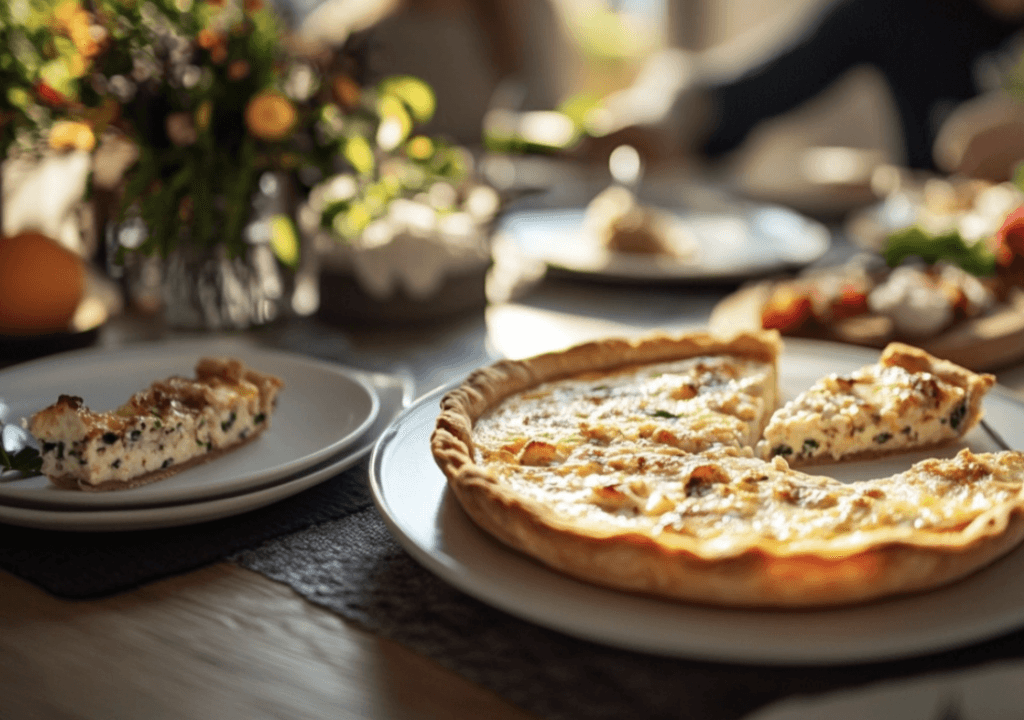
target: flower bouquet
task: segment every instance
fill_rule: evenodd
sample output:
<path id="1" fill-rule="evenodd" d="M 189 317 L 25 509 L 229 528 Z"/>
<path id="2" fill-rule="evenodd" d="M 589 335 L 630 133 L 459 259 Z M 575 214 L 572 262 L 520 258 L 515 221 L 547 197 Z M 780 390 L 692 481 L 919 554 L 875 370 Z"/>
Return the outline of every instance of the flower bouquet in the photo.
<path id="1" fill-rule="evenodd" d="M 165 313 L 183 312 L 180 324 L 204 326 L 244 326 L 269 319 L 282 292 L 271 248 L 251 233 L 261 176 L 292 169 L 300 162 L 303 113 L 310 111 L 314 77 L 309 61 L 290 51 L 280 18 L 258 0 L 96 0 L 83 4 L 75 0 L 64 0 L 45 11 L 46 56 L 32 94 L 61 119 L 48 127 L 49 146 L 91 149 L 99 138 L 119 137 L 129 141 L 134 153 L 119 185 L 118 219 L 124 223 L 115 256 L 121 260 L 134 251 L 164 258 Z M 277 246 L 278 257 L 295 262 L 294 234 L 291 246 Z"/>

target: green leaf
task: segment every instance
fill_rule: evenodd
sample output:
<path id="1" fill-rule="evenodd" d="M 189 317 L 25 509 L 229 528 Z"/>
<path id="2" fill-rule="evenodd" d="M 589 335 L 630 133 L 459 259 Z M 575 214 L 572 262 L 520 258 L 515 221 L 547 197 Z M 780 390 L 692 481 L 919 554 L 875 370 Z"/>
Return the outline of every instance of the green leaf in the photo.
<path id="1" fill-rule="evenodd" d="M 432 89 L 426 82 L 413 76 L 396 76 L 383 80 L 378 86 L 378 93 L 383 96 L 393 96 L 403 103 L 414 120 L 419 123 L 425 123 L 431 119 L 436 109 L 436 98 Z"/>
<path id="2" fill-rule="evenodd" d="M 918 226 L 913 226 L 889 235 L 883 255 L 888 265 L 894 268 L 910 257 L 918 257 L 928 263 L 943 261 L 949 262 L 976 276 L 989 276 L 995 273 L 995 258 L 982 241 L 968 246 L 956 230 L 939 235 L 931 235 Z"/>
<path id="3" fill-rule="evenodd" d="M 40 454 L 35 448 L 29 447 L 25 447 L 14 453 L 10 453 L 0 445 L 0 468 L 19 472 L 25 477 L 37 475 L 40 473 L 42 462 Z"/>
<path id="4" fill-rule="evenodd" d="M 559 105 L 558 110 L 570 118 L 577 128 L 585 129 L 589 127 L 592 112 L 601 106 L 601 97 L 593 93 L 585 92 L 573 95 Z"/>
<path id="5" fill-rule="evenodd" d="M 298 235 L 292 220 L 286 215 L 280 214 L 273 216 L 270 220 L 271 247 L 279 261 L 285 266 L 293 269 L 298 266 L 300 252 Z"/>
<path id="6" fill-rule="evenodd" d="M 405 105 L 396 97 L 384 96 L 378 99 L 377 108 L 381 119 L 376 138 L 377 144 L 386 151 L 390 151 L 399 146 L 412 133 L 413 121 Z"/>
<path id="7" fill-rule="evenodd" d="M 360 136 L 351 136 L 345 142 L 343 152 L 343 156 L 360 175 L 369 175 L 374 171 L 375 165 L 375 160 L 372 148 L 369 142 L 364 138 Z"/>
<path id="8" fill-rule="evenodd" d="M 43 65 L 39 72 L 40 77 L 48 86 L 70 99 L 77 98 L 77 85 L 65 58 L 57 57 Z"/>
<path id="9" fill-rule="evenodd" d="M 334 227 L 335 218 L 340 214 L 348 211 L 350 204 L 349 200 L 342 200 L 331 203 L 325 207 L 321 215 L 321 226 L 329 230 Z"/>

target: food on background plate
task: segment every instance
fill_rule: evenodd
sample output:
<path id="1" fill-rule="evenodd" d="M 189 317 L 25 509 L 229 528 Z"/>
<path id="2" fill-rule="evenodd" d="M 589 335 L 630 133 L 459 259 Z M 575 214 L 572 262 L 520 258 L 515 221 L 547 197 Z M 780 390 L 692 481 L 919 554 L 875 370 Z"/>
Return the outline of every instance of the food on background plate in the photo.
<path id="1" fill-rule="evenodd" d="M 751 283 L 724 300 L 714 310 L 710 325 L 713 330 L 755 328 L 777 329 L 786 335 L 828 339 L 880 348 L 892 340 L 907 342 L 977 371 L 993 369 L 1024 358 L 1024 193 L 1017 184 L 1024 182 L 1024 173 L 1016 184 L 939 178 L 897 187 L 870 215 L 879 217 L 871 239 L 865 239 L 865 215 L 851 221 L 848 232 L 856 244 L 869 250 L 836 267 L 811 267 L 794 276 Z"/>
<path id="2" fill-rule="evenodd" d="M 759 332 L 722 340 L 708 334 L 595 342 L 518 361 L 503 361 L 475 372 L 444 397 L 431 442 L 433 455 L 461 506 L 478 525 L 508 545 L 568 575 L 603 586 L 667 598 L 729 606 L 804 607 L 839 605 L 936 587 L 978 570 L 1019 543 L 1024 535 L 1024 453 L 975 454 L 964 449 L 954 458 L 925 460 L 892 477 L 850 484 L 793 470 L 784 457 L 760 458 L 751 449 L 765 419 L 764 406 L 776 402 L 775 376 L 781 346 L 776 332 Z M 924 383 L 933 380 L 928 369 L 914 365 Z"/>
<path id="3" fill-rule="evenodd" d="M 1014 182 L 995 183 L 974 178 L 930 176 L 924 178 L 902 177 L 893 167 L 878 176 L 878 193 L 885 197 L 877 204 L 852 214 L 846 225 L 847 234 L 856 245 L 872 252 L 883 252 L 892 234 L 915 226 L 930 236 L 959 236 L 969 247 L 994 234 L 1008 214 L 1024 203 L 1024 194 Z"/>
<path id="4" fill-rule="evenodd" d="M 726 297 L 714 309 L 708 326 L 716 333 L 746 329 L 775 329 L 789 336 L 832 340 L 879 348 L 895 340 L 908 343 L 977 371 L 988 370 L 1024 357 L 1024 287 L 1007 284 L 999 277 L 977 277 L 959 267 L 942 261 L 931 264 L 910 262 L 890 268 L 881 257 L 862 254 L 839 266 L 809 269 L 791 278 L 753 282 Z"/>
<path id="5" fill-rule="evenodd" d="M 698 243 L 682 222 L 669 213 L 640 203 L 632 191 L 623 186 L 613 185 L 600 193 L 588 204 L 584 217 L 584 229 L 591 237 L 595 238 L 601 247 L 611 252 L 639 256 L 663 257 L 689 261 L 697 257 Z"/>
<path id="6" fill-rule="evenodd" d="M 961 438 L 980 421 L 983 397 L 994 384 L 994 375 L 976 374 L 953 363 L 935 358 L 917 348 L 893 342 L 882 353 L 879 361 L 848 374 L 826 376 L 774 413 L 758 445 L 759 455 L 768 458 L 781 455 L 791 465 L 875 457 L 941 446 Z"/>
<path id="7" fill-rule="evenodd" d="M 165 478 L 198 463 L 208 461 L 255 439 L 269 427 L 278 395 L 284 384 L 279 378 L 247 367 L 237 358 L 202 357 L 196 364 L 195 379 L 174 376 L 154 382 L 150 387 L 132 396 L 125 404 L 113 412 L 94 412 L 85 407 L 81 397 L 62 394 L 56 403 L 32 415 L 28 429 L 40 444 L 43 474 L 61 488 L 97 491 L 130 488 Z"/>
<path id="8" fill-rule="evenodd" d="M 949 328 L 957 321 L 978 317 L 996 307 L 997 297 L 992 287 L 956 266 L 940 263 L 928 266 L 911 264 L 890 268 L 879 259 L 859 254 L 843 265 L 809 270 L 792 279 L 776 281 L 757 286 L 763 288 L 759 321 L 763 329 L 776 329 L 787 334 L 844 334 L 853 322 L 873 318 L 885 322 L 877 337 L 887 342 L 895 337 L 909 340 L 931 336 Z"/>

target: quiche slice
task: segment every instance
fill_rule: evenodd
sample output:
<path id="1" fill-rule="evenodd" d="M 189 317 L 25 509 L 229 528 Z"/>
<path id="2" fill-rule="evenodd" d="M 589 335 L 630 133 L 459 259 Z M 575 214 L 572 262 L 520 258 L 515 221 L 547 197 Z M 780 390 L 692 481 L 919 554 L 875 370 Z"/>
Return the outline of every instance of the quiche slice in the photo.
<path id="1" fill-rule="evenodd" d="M 686 426 L 694 434 L 685 448 L 638 431 L 656 413 L 665 394 L 650 391 L 656 365 L 727 358 L 748 369 L 737 378 L 757 377 L 754 362 L 774 363 L 778 336 L 748 335 L 729 342 L 696 335 L 672 340 L 608 341 L 481 369 L 444 397 L 431 441 L 433 455 L 456 499 L 477 525 L 507 545 L 567 575 L 602 586 L 671 599 L 744 607 L 809 607 L 841 605 L 936 587 L 978 570 L 1020 543 L 1024 535 L 1024 453 L 973 454 L 966 449 L 954 458 L 927 460 L 896 476 L 852 484 L 792 469 L 784 457 L 760 458 L 713 422 Z M 608 436 L 586 432 L 599 426 L 593 415 L 612 398 L 622 398 Z"/>
<path id="2" fill-rule="evenodd" d="M 149 388 L 132 396 L 124 405 L 112 412 L 90 411 L 79 396 L 61 395 L 56 403 L 34 414 L 28 428 L 41 446 L 42 472 L 56 485 L 66 488 L 96 491 L 128 488 L 159 480 L 196 464 L 210 460 L 253 440 L 268 428 L 283 382 L 277 377 L 250 369 L 237 359 L 206 357 L 197 362 L 194 379 L 173 376 L 153 383 Z"/>
<path id="3" fill-rule="evenodd" d="M 846 375 L 833 374 L 826 376 L 778 410 L 771 419 L 758 446 L 758 453 L 763 457 L 783 456 L 793 465 L 868 458 L 945 445 L 962 437 L 981 419 L 983 398 L 996 381 L 992 375 L 974 373 L 951 362 L 939 359 L 917 348 L 900 343 L 891 343 L 883 351 L 878 362 Z"/>

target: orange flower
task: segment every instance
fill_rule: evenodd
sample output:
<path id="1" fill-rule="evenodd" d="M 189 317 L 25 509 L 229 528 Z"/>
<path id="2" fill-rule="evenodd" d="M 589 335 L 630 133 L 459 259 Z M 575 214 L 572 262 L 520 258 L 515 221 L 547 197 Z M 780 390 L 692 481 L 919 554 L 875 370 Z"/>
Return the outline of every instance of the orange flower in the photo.
<path id="1" fill-rule="evenodd" d="M 228 54 L 226 39 L 223 35 L 208 28 L 205 28 L 198 33 L 197 38 L 198 45 L 208 51 L 213 62 L 220 63 L 226 59 Z"/>
<path id="2" fill-rule="evenodd" d="M 358 105 L 361 94 L 361 89 L 357 82 L 347 75 L 339 74 L 332 79 L 332 89 L 336 102 L 344 108 L 349 110 L 353 109 Z"/>
<path id="3" fill-rule="evenodd" d="M 197 35 L 197 42 L 199 46 L 205 49 L 209 49 L 223 41 L 219 34 L 207 28 L 203 28 Z"/>
<path id="4" fill-rule="evenodd" d="M 85 123 L 77 121 L 59 121 L 54 124 L 49 133 L 48 143 L 51 148 L 58 151 L 77 150 L 92 151 L 96 144 L 96 139 L 91 128 Z"/>
<path id="5" fill-rule="evenodd" d="M 268 90 L 257 95 L 251 99 L 245 110 L 245 122 L 250 132 L 256 137 L 264 140 L 275 141 L 283 139 L 289 135 L 297 121 L 297 111 L 293 104 L 283 95 L 277 91 Z"/>
<path id="6" fill-rule="evenodd" d="M 41 81 L 36 84 L 35 89 L 36 94 L 41 102 L 52 107 L 57 108 L 66 106 L 70 103 L 70 99 L 45 82 Z"/>
<path id="7" fill-rule="evenodd" d="M 251 69 L 249 63 L 245 60 L 234 60 L 228 67 L 227 72 L 229 79 L 236 81 L 243 79 L 249 75 Z"/>
<path id="8" fill-rule="evenodd" d="M 62 30 L 68 27 L 76 14 L 82 11 L 80 4 L 74 0 L 68 0 L 61 3 L 54 8 L 53 15 L 53 19 L 56 26 Z"/>
<path id="9" fill-rule="evenodd" d="M 999 265 L 1006 267 L 1011 264 L 1015 256 L 1024 256 L 1024 207 L 1020 207 L 1009 214 L 995 235 L 996 245 L 995 249 L 996 259 Z"/>
<path id="10" fill-rule="evenodd" d="M 84 58 L 89 59 L 96 56 L 100 50 L 100 46 L 93 34 L 91 14 L 74 0 L 67 0 L 56 7 L 53 16 L 55 30 L 71 39 L 76 49 Z"/>

